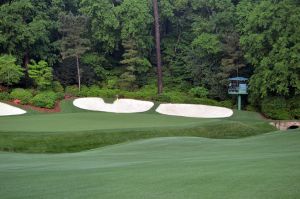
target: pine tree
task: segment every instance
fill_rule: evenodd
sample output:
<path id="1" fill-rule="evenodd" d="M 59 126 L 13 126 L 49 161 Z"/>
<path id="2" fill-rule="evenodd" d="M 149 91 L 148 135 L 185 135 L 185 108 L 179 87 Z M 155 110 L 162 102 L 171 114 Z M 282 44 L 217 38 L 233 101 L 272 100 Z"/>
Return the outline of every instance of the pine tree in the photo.
<path id="1" fill-rule="evenodd" d="M 120 64 L 123 64 L 125 68 L 124 72 L 121 76 L 119 83 L 120 81 L 120 86 L 127 89 L 133 89 L 137 87 L 137 84 L 134 85 L 135 81 L 137 80 L 137 76 L 140 76 L 140 74 L 147 72 L 151 66 L 150 62 L 147 59 L 140 55 L 139 51 L 137 50 L 137 46 L 133 39 L 129 39 L 131 40 L 125 41 L 123 42 L 123 46 L 125 50 L 125 52 L 123 55 L 123 59 Z"/>
<path id="2" fill-rule="evenodd" d="M 81 15 L 77 16 L 74 16 L 71 12 L 67 15 L 64 14 L 60 16 L 60 22 L 61 24 L 59 30 L 62 34 L 62 39 L 60 40 L 61 48 L 61 54 L 63 59 L 65 59 L 71 57 L 75 57 L 76 59 L 78 85 L 79 91 L 81 87 L 81 75 L 80 64 L 79 60 L 82 55 L 88 50 L 89 50 L 90 41 L 88 39 L 84 38 L 84 34 L 86 31 L 87 18 L 86 17 Z"/>

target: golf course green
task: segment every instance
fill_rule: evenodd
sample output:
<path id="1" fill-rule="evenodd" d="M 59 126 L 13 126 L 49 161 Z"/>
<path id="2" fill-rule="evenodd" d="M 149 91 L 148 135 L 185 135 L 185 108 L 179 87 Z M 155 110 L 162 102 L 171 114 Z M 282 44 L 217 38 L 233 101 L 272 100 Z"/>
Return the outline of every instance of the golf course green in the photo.
<path id="1" fill-rule="evenodd" d="M 162 115 L 154 111 L 155 107 L 149 111 L 144 113 L 136 113 L 124 114 L 90 111 L 84 111 L 73 106 L 72 101 L 63 101 L 61 105 L 62 112 L 58 113 L 53 113 L 43 114 L 31 111 L 25 115 L 0 117 L 0 151 L 28 152 L 39 153 L 46 153 L 76 152 L 96 148 L 103 146 L 141 139 L 159 137 L 190 136 L 216 138 L 237 138 L 255 135 L 269 132 L 275 129 L 265 120 L 258 114 L 253 112 L 236 111 L 232 117 L 223 119 L 204 119 Z"/>
<path id="2" fill-rule="evenodd" d="M 209 198 L 214 199 L 219 198 L 242 199 L 280 199 L 299 198 L 300 194 L 300 131 L 293 130 L 288 132 L 277 132 L 241 139 L 213 139 L 190 137 L 157 138 L 116 145 L 78 153 L 54 154 L 24 154 L 0 152 L 0 186 L 1 198 L 5 199 L 14 198 L 30 199 L 37 198 L 49 199 L 56 198 L 88 199 L 92 198 L 111 199 L 151 199 L 190 199 Z"/>
<path id="3" fill-rule="evenodd" d="M 82 110 L 73 106 L 71 101 L 62 101 L 60 113 L 42 113 L 31 110 L 26 114 L 18 116 L 5 116 L 0 118 L 0 198 L 7 199 L 65 198 L 80 199 L 142 199 L 191 199 L 208 198 L 253 199 L 300 198 L 300 130 L 278 131 L 257 113 L 244 111 L 235 111 L 232 117 L 220 119 L 204 119 L 169 116 L 156 113 L 154 108 L 145 113 L 123 114 L 87 111 Z"/>

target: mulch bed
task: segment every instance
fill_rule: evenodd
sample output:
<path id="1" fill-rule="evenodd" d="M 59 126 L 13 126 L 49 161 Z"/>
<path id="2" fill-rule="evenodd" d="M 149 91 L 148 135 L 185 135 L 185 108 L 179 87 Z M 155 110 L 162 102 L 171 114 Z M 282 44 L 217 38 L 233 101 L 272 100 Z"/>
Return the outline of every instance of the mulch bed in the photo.
<path id="1" fill-rule="evenodd" d="M 20 108 L 26 110 L 32 110 L 40 112 L 49 113 L 56 113 L 61 111 L 60 105 L 60 101 L 56 102 L 56 104 L 54 108 L 52 109 L 37 107 L 30 105 L 24 105 L 12 102 L 12 101 L 6 103 L 8 103 L 8 104 L 19 107 Z"/>
<path id="2" fill-rule="evenodd" d="M 48 113 L 56 113 L 61 112 L 60 102 L 62 101 L 57 101 L 54 108 L 52 109 L 37 107 L 30 105 L 24 105 L 17 103 L 13 101 L 9 101 L 8 104 L 15 106 L 16 106 L 25 110 L 34 110 L 39 112 Z M 74 97 L 66 96 L 65 99 L 66 100 L 72 100 L 76 98 Z"/>

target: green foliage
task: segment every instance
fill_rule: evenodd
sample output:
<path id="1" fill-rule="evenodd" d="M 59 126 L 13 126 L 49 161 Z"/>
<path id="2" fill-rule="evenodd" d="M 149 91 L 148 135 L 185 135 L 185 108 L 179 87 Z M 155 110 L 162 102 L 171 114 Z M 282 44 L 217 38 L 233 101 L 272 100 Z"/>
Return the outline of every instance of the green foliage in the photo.
<path id="1" fill-rule="evenodd" d="M 125 68 L 124 73 L 121 74 L 119 81 L 119 87 L 124 89 L 131 90 L 132 90 L 138 87 L 137 78 L 139 76 L 142 74 L 146 75 L 146 74 L 149 70 L 151 66 L 151 63 L 138 52 L 138 48 L 136 44 L 133 40 L 130 40 L 122 43 L 125 49 L 125 53 L 123 55 L 123 59 L 120 64 L 123 64 Z"/>
<path id="2" fill-rule="evenodd" d="M 0 101 L 8 101 L 10 98 L 10 96 L 8 92 L 3 91 L 1 92 L 0 93 Z"/>
<path id="3" fill-rule="evenodd" d="M 85 32 L 86 34 L 87 17 L 86 17 L 82 15 L 75 16 L 71 13 L 67 14 L 61 14 L 59 18 L 60 24 L 59 28 L 59 32 L 63 35 L 64 35 L 60 41 L 59 40 L 62 59 L 71 58 L 69 57 L 76 58 L 77 75 L 78 87 L 80 91 L 81 85 L 81 74 L 82 72 L 80 66 L 80 58 L 86 51 L 90 49 L 90 40 L 86 38 Z"/>
<path id="4" fill-rule="evenodd" d="M 262 113 L 268 117 L 272 118 L 273 119 L 283 120 L 287 119 L 291 119 L 291 116 L 289 112 L 289 107 L 287 103 L 287 100 L 283 97 L 267 97 L 262 101 L 261 108 Z"/>
<path id="5" fill-rule="evenodd" d="M 68 96 L 72 96 L 77 97 L 81 95 L 78 93 L 80 93 L 78 89 L 78 86 L 74 85 L 70 86 L 67 86 L 65 89 L 65 94 Z"/>
<path id="6" fill-rule="evenodd" d="M 105 56 L 94 53 L 86 53 L 82 58 L 82 63 L 90 67 L 91 67 L 94 76 L 91 77 L 96 81 L 94 83 L 102 81 L 105 81 L 107 78 L 108 73 L 107 68 L 110 68 L 110 64 L 106 58 L 105 57 Z M 84 70 L 83 72 L 85 72 Z"/>
<path id="7" fill-rule="evenodd" d="M 119 77 L 114 76 L 112 77 L 111 77 L 107 80 L 106 87 L 109 89 L 113 89 L 117 88 L 118 78 Z"/>
<path id="8" fill-rule="evenodd" d="M 33 60 L 30 61 L 32 62 L 28 65 L 29 69 L 28 71 L 29 77 L 33 79 L 39 90 L 45 90 L 50 88 L 53 79 L 52 68 L 48 66 L 48 64 L 46 61 L 42 60 L 37 63 Z"/>
<path id="9" fill-rule="evenodd" d="M 19 65 L 16 65 L 16 59 L 14 56 L 10 55 L 3 55 L 1 56 L 0 57 L 0 84 L 4 84 L 5 85 L 10 86 L 19 82 L 22 76 L 24 75 L 23 70 Z"/>
<path id="10" fill-rule="evenodd" d="M 121 37 L 122 41 L 134 40 L 139 49 L 143 53 L 148 48 L 152 46 L 153 40 L 151 36 L 151 27 L 153 20 L 151 13 L 150 5 L 148 0 L 124 0 L 120 6 L 116 7 L 116 12 L 120 19 L 121 23 Z"/>
<path id="11" fill-rule="evenodd" d="M 206 98 L 207 97 L 209 93 L 207 89 L 204 87 L 194 87 L 196 88 L 192 88 L 189 92 L 190 94 L 196 97 L 202 98 Z"/>
<path id="12" fill-rule="evenodd" d="M 15 90 L 14 88 L 10 94 L 10 98 L 12 99 L 16 99 L 21 100 L 21 104 L 28 104 L 32 98 L 33 96 L 31 91 L 30 90 L 26 90 L 21 88 L 16 88 Z"/>
<path id="13" fill-rule="evenodd" d="M 245 52 L 245 57 L 254 67 L 254 73 L 250 80 L 250 93 L 253 101 L 256 101 L 267 96 L 278 95 L 290 97 L 300 92 L 299 64 L 300 60 L 299 54 L 300 50 L 299 44 L 300 40 L 299 36 L 300 32 L 299 25 L 300 27 L 300 8 L 294 0 L 285 0 L 277 2 L 267 0 L 256 2 L 242 1 L 238 7 L 237 12 L 239 22 L 238 27 L 241 34 L 240 42 Z"/>
<path id="14" fill-rule="evenodd" d="M 290 110 L 291 114 L 294 119 L 300 119 L 300 96 L 298 95 L 299 96 L 294 96 L 294 97 L 288 100 L 289 106 L 290 106 Z"/>
<path id="15" fill-rule="evenodd" d="M 163 94 L 160 94 L 156 96 L 153 98 L 155 101 L 164 102 L 171 102 L 171 100 L 170 96 L 165 93 L 161 93 Z"/>
<path id="16" fill-rule="evenodd" d="M 29 57 L 37 57 L 40 59 L 45 59 L 51 65 L 57 61 L 56 47 L 53 43 L 54 37 L 50 36 L 52 32 L 55 32 L 55 28 L 57 21 L 57 14 L 58 10 L 55 4 L 50 4 L 45 1 L 39 1 L 24 0 L 20 1 L 11 1 L 0 6 L 0 51 L 3 51 L 9 54 L 13 54 L 17 56 L 18 60 L 22 60 Z"/>
<path id="17" fill-rule="evenodd" d="M 298 95 L 296 96 L 295 96 L 289 99 L 288 102 L 291 108 L 292 109 L 296 108 L 300 108 L 300 96 Z"/>
<path id="18" fill-rule="evenodd" d="M 98 95 L 113 96 L 117 94 L 134 98 L 142 99 L 183 102 L 197 101 L 196 96 L 202 98 L 206 97 L 225 101 L 230 98 L 227 93 L 228 77 L 241 76 L 250 77 L 250 98 L 252 105 L 259 107 L 263 98 L 270 96 L 284 96 L 289 100 L 300 93 L 299 66 L 300 60 L 299 56 L 300 46 L 299 2 L 292 0 L 271 1 L 273 0 L 255 1 L 241 0 L 237 1 L 225 0 L 220 1 L 210 0 L 159 0 L 161 43 L 164 83 L 166 91 L 162 96 L 156 96 L 155 88 L 149 92 L 143 87 L 156 81 L 156 69 L 150 65 L 156 61 L 154 45 L 153 16 L 152 0 L 64 0 L 46 1 L 21 0 L 17 1 L 3 1 L 0 5 L 0 53 L 11 54 L 15 56 L 13 68 L 5 64 L 5 72 L 0 68 L 0 84 L 10 86 L 19 83 L 25 87 L 32 87 L 32 82 L 28 81 L 27 65 L 30 59 L 45 60 L 53 70 L 53 74 L 58 81 L 65 86 L 73 85 L 78 83 L 90 86 L 79 93 L 69 89 L 75 96 Z M 191 89 L 201 85 L 209 91 L 208 95 L 186 93 Z M 54 83 L 49 84 L 50 77 L 46 81 L 42 80 L 39 89 L 53 89 Z M 90 85 L 101 85 L 100 94 L 97 87 L 92 89 Z M 54 90 L 61 93 L 63 89 L 58 85 Z M 18 65 L 22 65 L 25 70 L 24 79 L 21 69 Z M 35 78 L 43 79 L 43 75 L 34 74 Z M 230 106 L 229 102 L 223 102 L 225 106 Z M 64 60 L 58 59 L 60 54 Z"/>
<path id="19" fill-rule="evenodd" d="M 300 108 L 296 108 L 291 110 L 291 115 L 292 113 L 293 118 L 299 120 L 300 118 Z"/>
<path id="20" fill-rule="evenodd" d="M 219 106 L 230 108 L 233 108 L 233 105 L 232 100 L 223 100 L 225 101 L 220 101 L 219 104 Z M 252 111 L 254 111 L 253 109 Z"/>
<path id="21" fill-rule="evenodd" d="M 62 85 L 61 85 L 59 81 L 53 81 L 52 84 L 52 90 L 55 92 L 60 93 L 64 93 L 64 89 Z"/>
<path id="22" fill-rule="evenodd" d="M 220 52 L 221 51 L 220 44 L 218 37 L 216 35 L 205 33 L 203 33 L 195 39 L 194 40 L 192 44 L 196 51 L 199 55 L 200 57 L 204 57 L 210 54 L 216 54 Z"/>
<path id="23" fill-rule="evenodd" d="M 185 103 L 200 104 L 207 105 L 216 106 L 220 106 L 220 103 L 219 105 L 218 101 L 212 99 L 204 98 L 188 98 L 185 102 Z"/>
<path id="24" fill-rule="evenodd" d="M 256 108 L 258 107 L 253 106 L 249 104 L 250 105 L 247 105 L 245 109 L 248 111 L 256 112 L 260 111 Z"/>
<path id="25" fill-rule="evenodd" d="M 241 59 L 242 54 L 239 50 L 238 42 L 239 38 L 235 30 L 234 6 L 231 0 L 219 1 L 192 0 L 191 3 L 193 15 L 191 18 L 191 29 L 187 34 L 192 33 L 192 36 L 188 42 L 193 44 L 189 54 L 186 55 L 186 60 L 188 67 L 192 69 L 190 76 L 192 79 L 194 85 L 202 85 L 209 90 L 209 96 L 213 98 L 225 100 L 227 96 L 226 90 L 228 77 L 232 76 L 236 76 L 237 69 L 246 66 L 242 64 L 243 59 Z"/>
<path id="26" fill-rule="evenodd" d="M 112 52 L 116 46 L 120 36 L 120 22 L 117 17 L 116 9 L 112 1 L 106 0 L 82 0 L 80 3 L 81 8 L 80 11 L 84 14 L 90 18 L 91 33 L 93 41 L 95 42 L 95 45 L 101 45 L 103 51 L 108 52 Z"/>
<path id="27" fill-rule="evenodd" d="M 57 100 L 59 96 L 54 92 L 52 91 L 45 91 L 40 93 L 39 93 L 33 97 L 30 101 L 31 104 L 35 106 L 44 108 L 48 108 L 50 109 L 55 107 L 56 100 Z"/>
<path id="28" fill-rule="evenodd" d="M 60 23 L 59 30 L 64 36 L 60 41 L 61 50 L 61 54 L 63 59 L 70 57 L 74 57 L 83 55 L 89 48 L 90 42 L 88 39 L 84 38 L 84 35 L 86 32 L 87 17 L 81 15 L 77 16 L 75 16 L 71 13 L 67 14 L 69 15 L 61 14 L 59 17 Z"/>

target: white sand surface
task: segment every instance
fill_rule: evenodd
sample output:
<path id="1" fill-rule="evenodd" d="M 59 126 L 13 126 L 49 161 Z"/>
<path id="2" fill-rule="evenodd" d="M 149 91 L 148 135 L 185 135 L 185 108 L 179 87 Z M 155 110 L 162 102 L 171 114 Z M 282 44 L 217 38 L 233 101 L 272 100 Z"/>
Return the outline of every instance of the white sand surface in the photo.
<path id="1" fill-rule="evenodd" d="M 234 113 L 231 109 L 220 107 L 204 105 L 184 104 L 161 104 L 156 110 L 156 112 L 167 115 L 178 116 L 190 117 L 201 118 L 222 118 L 229 117 Z"/>
<path id="2" fill-rule="evenodd" d="M 93 97 L 89 97 L 87 98 L 83 98 L 75 99 L 73 102 L 74 106 L 75 106 L 82 109 L 96 111 L 110 112 L 117 113 L 130 113 L 145 112 L 149 110 L 154 106 L 153 102 L 137 100 L 129 99 L 118 99 L 114 101 L 115 102 L 111 104 L 109 103 L 105 103 L 103 99 L 101 98 Z"/>
<path id="3" fill-rule="evenodd" d="M 18 115 L 25 114 L 26 112 L 26 111 L 16 107 L 3 103 L 0 102 L 0 116 Z"/>

